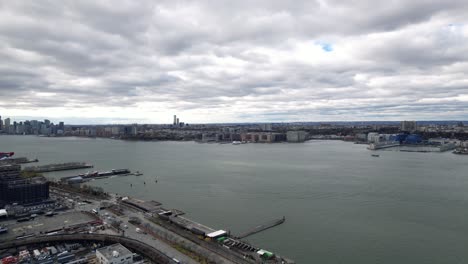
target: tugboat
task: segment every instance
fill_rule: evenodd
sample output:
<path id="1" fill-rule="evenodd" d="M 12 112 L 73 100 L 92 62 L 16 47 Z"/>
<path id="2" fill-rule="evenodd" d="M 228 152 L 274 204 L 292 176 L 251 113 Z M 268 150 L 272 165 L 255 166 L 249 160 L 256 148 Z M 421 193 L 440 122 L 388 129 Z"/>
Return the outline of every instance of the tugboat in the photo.
<path id="1" fill-rule="evenodd" d="M 375 157 L 380 157 L 380 155 L 378 154 L 373 154 L 370 156 Z"/>
<path id="2" fill-rule="evenodd" d="M 239 145 L 242 143 L 239 141 L 234 141 L 233 140 L 232 145 Z"/>

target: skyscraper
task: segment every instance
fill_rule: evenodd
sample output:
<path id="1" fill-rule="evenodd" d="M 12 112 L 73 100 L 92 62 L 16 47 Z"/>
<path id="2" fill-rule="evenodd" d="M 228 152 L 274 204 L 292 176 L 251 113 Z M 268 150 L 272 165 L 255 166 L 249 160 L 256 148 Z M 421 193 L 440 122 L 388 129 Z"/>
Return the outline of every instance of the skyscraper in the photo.
<path id="1" fill-rule="evenodd" d="M 6 118 L 4 123 L 5 129 L 5 130 L 9 128 L 11 120 L 9 119 L 11 118 Z"/>
<path id="2" fill-rule="evenodd" d="M 173 125 L 175 126 L 177 122 L 177 118 L 175 114 L 174 116 Z"/>
<path id="3" fill-rule="evenodd" d="M 401 124 L 401 128 L 400 126 L 401 131 L 405 131 L 409 132 L 417 130 L 417 125 L 415 121 L 402 121 Z"/>

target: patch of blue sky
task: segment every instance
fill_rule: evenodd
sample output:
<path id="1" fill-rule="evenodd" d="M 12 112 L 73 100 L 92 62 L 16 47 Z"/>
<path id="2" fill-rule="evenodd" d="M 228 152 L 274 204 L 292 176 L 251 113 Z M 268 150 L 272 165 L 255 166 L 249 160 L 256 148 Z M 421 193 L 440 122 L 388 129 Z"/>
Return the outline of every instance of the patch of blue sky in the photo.
<path id="1" fill-rule="evenodd" d="M 323 50 L 326 52 L 332 52 L 333 50 L 333 45 L 331 43 L 323 42 L 317 42 L 316 44 L 320 46 L 322 49 Z"/>

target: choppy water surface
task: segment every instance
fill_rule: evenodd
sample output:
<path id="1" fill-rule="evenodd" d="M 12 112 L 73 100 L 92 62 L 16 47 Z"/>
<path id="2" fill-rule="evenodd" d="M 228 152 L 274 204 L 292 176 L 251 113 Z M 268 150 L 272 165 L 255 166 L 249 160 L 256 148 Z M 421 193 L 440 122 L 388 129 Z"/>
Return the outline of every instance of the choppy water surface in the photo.
<path id="1" fill-rule="evenodd" d="M 449 153 L 413 153 L 382 151 L 379 158 L 373 157 L 365 146 L 335 141 L 313 141 L 302 144 L 249 144 L 236 146 L 228 144 L 201 144 L 190 142 L 132 142 L 104 139 L 64 138 L 45 138 L 30 136 L 0 136 L 0 151 L 15 151 L 17 155 L 40 159 L 40 164 L 73 161 L 86 161 L 94 164 L 96 170 L 127 168 L 144 172 L 144 176 L 115 177 L 91 182 L 111 192 L 160 201 L 168 208 L 176 208 L 185 211 L 189 217 L 213 227 L 226 229 L 239 233 L 267 220 L 286 216 L 286 223 L 248 238 L 254 244 L 294 259 L 299 263 L 468 263 L 468 156 L 460 156 Z M 81 171 L 48 173 L 49 178 L 76 174 Z"/>

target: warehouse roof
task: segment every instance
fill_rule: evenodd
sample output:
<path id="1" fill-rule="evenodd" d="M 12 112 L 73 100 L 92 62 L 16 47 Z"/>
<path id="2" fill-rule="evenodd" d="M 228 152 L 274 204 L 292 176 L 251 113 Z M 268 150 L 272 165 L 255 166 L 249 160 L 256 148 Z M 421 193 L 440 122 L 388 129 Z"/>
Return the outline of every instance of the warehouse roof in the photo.
<path id="1" fill-rule="evenodd" d="M 226 231 L 222 230 L 220 230 L 207 234 L 207 237 L 214 238 L 227 234 Z"/>

